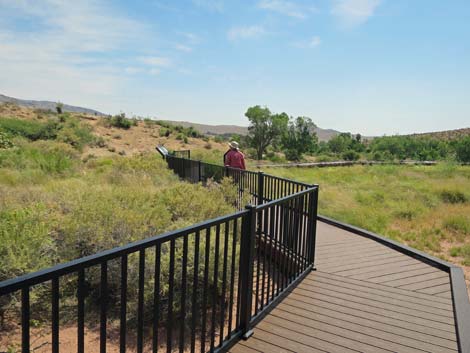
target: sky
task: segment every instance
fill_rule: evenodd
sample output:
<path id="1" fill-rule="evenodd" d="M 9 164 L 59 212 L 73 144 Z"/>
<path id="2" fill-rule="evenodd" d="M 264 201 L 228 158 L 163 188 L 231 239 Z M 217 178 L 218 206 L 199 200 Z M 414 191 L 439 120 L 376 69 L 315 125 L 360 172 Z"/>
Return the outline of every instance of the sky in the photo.
<path id="1" fill-rule="evenodd" d="M 129 115 L 212 124 L 249 125 L 244 114 L 248 107 L 255 105 L 268 106 L 271 111 L 310 117 L 318 126 L 368 135 L 400 134 L 470 127 L 470 0 L 241 0 L 237 1 L 213 0 L 113 0 L 0 0 L 0 94 L 26 99 L 49 100 L 87 107 L 111 114 L 123 112 Z"/>

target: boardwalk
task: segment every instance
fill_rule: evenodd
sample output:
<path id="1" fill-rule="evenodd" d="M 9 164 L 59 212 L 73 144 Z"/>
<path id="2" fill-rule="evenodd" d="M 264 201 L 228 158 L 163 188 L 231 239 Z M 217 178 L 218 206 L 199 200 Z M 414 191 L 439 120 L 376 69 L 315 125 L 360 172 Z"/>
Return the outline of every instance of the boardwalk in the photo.
<path id="1" fill-rule="evenodd" d="M 241 341 L 232 348 L 230 352 L 383 352 L 458 352 L 449 274 L 439 269 L 372 240 L 320 222 L 317 231 L 316 271 L 311 273 L 278 305 L 255 327 L 253 336 L 246 341 Z"/>

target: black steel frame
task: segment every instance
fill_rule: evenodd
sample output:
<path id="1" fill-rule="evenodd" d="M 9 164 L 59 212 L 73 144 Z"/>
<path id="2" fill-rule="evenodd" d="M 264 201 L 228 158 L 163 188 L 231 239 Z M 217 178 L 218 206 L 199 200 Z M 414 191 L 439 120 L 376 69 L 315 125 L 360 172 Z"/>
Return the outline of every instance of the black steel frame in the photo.
<path id="1" fill-rule="evenodd" d="M 254 205 L 237 204 L 238 212 L 105 251 L 0 283 L 0 297 L 19 294 L 21 301 L 22 352 L 30 352 L 31 291 L 38 285 L 50 284 L 52 353 L 59 353 L 61 286 L 62 277 L 71 275 L 76 277 L 77 340 L 79 353 L 87 352 L 85 341 L 87 285 L 87 273 L 92 268 L 99 268 L 99 284 L 96 290 L 99 294 L 99 322 L 100 352 L 106 352 L 109 313 L 110 309 L 109 292 L 113 274 L 109 263 L 116 260 L 119 265 L 118 277 L 119 287 L 119 344 L 121 353 L 127 348 L 129 284 L 129 267 L 130 255 L 138 258 L 136 323 L 135 327 L 137 352 L 143 352 L 148 332 L 143 319 L 147 308 L 144 296 L 145 284 L 153 279 L 152 324 L 152 350 L 156 353 L 163 343 L 169 353 L 176 347 L 181 352 L 188 348 L 193 353 L 199 344 L 200 353 L 224 351 L 242 337 L 249 337 L 252 326 L 272 308 L 288 290 L 313 268 L 318 197 L 318 187 L 264 174 L 218 166 L 167 154 L 166 159 L 170 168 L 181 177 L 193 182 L 205 182 L 230 177 L 237 187 L 240 201 L 248 194 Z M 159 342 L 160 329 L 166 332 L 166 342 Z M 163 282 L 162 268 L 168 269 L 167 282 Z M 149 278 L 149 266 L 153 269 L 153 275 Z M 168 259 L 163 268 L 164 253 Z M 189 252 L 194 255 L 190 261 Z"/>

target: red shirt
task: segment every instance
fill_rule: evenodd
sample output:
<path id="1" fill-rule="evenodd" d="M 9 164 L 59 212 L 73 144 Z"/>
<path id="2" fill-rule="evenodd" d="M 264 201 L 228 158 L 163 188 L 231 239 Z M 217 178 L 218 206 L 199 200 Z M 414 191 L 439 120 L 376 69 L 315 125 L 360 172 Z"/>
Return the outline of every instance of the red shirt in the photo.
<path id="1" fill-rule="evenodd" d="M 237 150 L 231 150 L 226 154 L 225 159 L 225 166 L 246 170 L 245 166 L 244 156 L 244 154 Z"/>

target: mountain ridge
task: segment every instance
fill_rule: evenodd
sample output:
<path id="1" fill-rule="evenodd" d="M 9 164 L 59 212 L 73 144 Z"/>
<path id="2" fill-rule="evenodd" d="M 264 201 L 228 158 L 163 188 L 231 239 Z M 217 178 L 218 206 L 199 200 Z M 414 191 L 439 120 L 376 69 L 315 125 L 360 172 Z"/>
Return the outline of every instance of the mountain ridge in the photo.
<path id="1" fill-rule="evenodd" d="M 42 109 L 56 111 L 57 102 L 41 100 L 28 100 L 11 97 L 1 94 L 0 95 L 0 103 L 12 103 L 24 107 L 35 109 Z M 95 115 L 104 116 L 105 114 L 93 109 L 76 106 L 67 104 L 63 104 L 62 110 L 66 112 L 81 113 Z"/>

